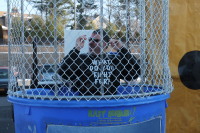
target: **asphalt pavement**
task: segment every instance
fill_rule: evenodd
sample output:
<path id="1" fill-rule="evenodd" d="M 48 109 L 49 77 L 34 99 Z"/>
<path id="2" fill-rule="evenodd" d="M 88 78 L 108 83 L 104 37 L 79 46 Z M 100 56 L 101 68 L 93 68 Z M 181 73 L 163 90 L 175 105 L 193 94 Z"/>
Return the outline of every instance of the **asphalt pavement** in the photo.
<path id="1" fill-rule="evenodd" d="M 15 133 L 14 128 L 14 124 L 12 116 L 13 112 L 12 114 L 13 110 L 12 112 L 13 107 L 12 109 L 12 104 L 7 101 L 7 96 L 4 94 L 0 94 L 0 133 Z"/>

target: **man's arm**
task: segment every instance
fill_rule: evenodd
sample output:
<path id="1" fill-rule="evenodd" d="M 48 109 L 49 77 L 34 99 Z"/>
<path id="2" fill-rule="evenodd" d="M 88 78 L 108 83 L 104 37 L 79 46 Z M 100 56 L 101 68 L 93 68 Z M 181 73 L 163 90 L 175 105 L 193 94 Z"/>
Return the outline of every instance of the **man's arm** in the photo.
<path id="1" fill-rule="evenodd" d="M 121 61 L 120 65 L 122 65 L 121 75 L 123 79 L 130 80 L 128 81 L 135 79 L 139 77 L 140 73 L 140 67 L 137 61 L 137 60 L 134 55 L 131 55 L 126 48 L 122 48 L 119 50 L 118 51 L 121 57 Z"/>
<path id="2" fill-rule="evenodd" d="M 64 79 L 69 80 L 67 79 L 74 80 L 76 77 L 75 72 L 77 71 L 79 63 L 78 65 L 79 53 L 81 52 L 75 48 L 71 50 L 68 55 L 65 56 L 62 61 L 59 65 L 59 68 L 57 73 Z"/>
<path id="3" fill-rule="evenodd" d="M 120 65 L 122 69 L 121 70 L 121 74 L 120 78 L 128 80 L 136 79 L 140 74 L 140 67 L 137 62 L 137 59 L 129 53 L 127 49 L 123 47 L 122 43 L 119 41 L 115 39 L 111 39 L 109 43 L 110 43 L 110 45 L 114 50 L 118 51 L 119 54 L 121 58 L 121 60 L 119 60 L 120 64 L 118 65 Z"/>
<path id="4" fill-rule="evenodd" d="M 74 48 L 70 51 L 68 55 L 65 56 L 60 64 L 59 69 L 57 73 L 63 78 L 67 80 L 69 79 L 72 80 L 77 79 L 75 78 L 80 75 L 74 74 L 77 73 L 79 66 L 79 65 L 82 61 L 79 56 L 80 50 L 84 47 L 84 43 L 87 38 L 86 39 L 86 35 L 84 35 L 79 37 L 76 40 L 76 44 Z"/>

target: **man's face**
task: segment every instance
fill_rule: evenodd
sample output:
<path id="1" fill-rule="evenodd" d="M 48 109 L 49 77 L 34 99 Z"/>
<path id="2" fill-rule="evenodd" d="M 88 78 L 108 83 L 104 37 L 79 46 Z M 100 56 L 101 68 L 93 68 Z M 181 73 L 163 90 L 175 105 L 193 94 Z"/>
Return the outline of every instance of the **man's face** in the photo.
<path id="1" fill-rule="evenodd" d="M 98 34 L 94 34 L 93 32 L 91 36 L 89 39 L 89 49 L 90 53 L 99 54 L 100 54 L 103 49 L 105 48 L 106 48 L 106 42 L 103 41 L 103 48 L 102 48 L 101 44 L 102 46 L 101 40 L 101 36 Z"/>

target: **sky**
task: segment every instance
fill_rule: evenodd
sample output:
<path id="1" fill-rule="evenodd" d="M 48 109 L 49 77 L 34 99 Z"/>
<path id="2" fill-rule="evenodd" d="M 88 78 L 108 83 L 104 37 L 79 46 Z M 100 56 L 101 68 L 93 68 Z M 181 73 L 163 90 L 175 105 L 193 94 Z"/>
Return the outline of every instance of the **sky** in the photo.
<path id="1" fill-rule="evenodd" d="M 0 11 L 7 11 L 7 0 L 0 0 Z"/>

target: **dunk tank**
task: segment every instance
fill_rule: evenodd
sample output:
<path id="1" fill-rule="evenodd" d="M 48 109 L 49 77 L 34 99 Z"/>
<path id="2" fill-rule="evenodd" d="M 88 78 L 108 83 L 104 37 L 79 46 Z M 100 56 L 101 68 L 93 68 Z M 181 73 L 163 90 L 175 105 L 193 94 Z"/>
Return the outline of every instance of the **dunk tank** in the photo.
<path id="1" fill-rule="evenodd" d="M 167 106 L 167 101 L 173 89 L 170 72 L 168 64 L 168 18 L 169 4 L 168 0 L 122 0 L 118 1 L 114 0 L 31 0 L 27 1 L 21 0 L 8 0 L 9 50 L 10 84 L 9 82 L 8 99 L 14 106 L 14 113 L 15 129 L 16 133 L 95 133 L 165 133 L 166 125 L 166 115 L 165 110 Z M 91 43 L 99 46 L 100 52 L 96 56 L 91 49 Z M 83 35 L 84 46 L 77 50 L 78 38 Z M 121 43 L 120 47 L 113 47 L 111 40 L 115 39 L 115 43 Z M 99 38 L 92 38 L 91 36 L 97 29 Z"/>

